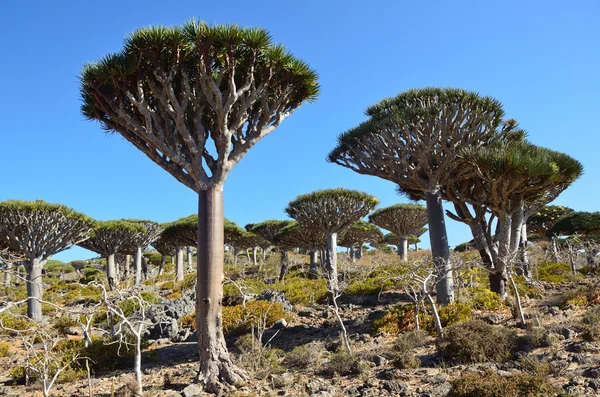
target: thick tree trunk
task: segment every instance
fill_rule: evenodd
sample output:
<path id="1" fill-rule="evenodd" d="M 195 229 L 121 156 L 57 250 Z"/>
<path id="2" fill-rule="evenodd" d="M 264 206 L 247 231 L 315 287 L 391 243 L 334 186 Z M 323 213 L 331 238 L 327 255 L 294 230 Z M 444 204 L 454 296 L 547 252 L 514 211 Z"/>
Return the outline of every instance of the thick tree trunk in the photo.
<path id="1" fill-rule="evenodd" d="M 175 257 L 173 256 L 171 256 L 171 265 L 174 265 L 175 263 Z"/>
<path id="2" fill-rule="evenodd" d="M 326 268 L 330 284 L 331 291 L 335 295 L 337 295 L 339 291 L 338 277 L 337 266 L 337 232 L 327 234 L 327 257 Z"/>
<path id="3" fill-rule="evenodd" d="M 322 269 L 326 269 L 327 267 L 327 260 L 325 250 L 321 249 L 319 252 L 319 259 L 320 265 Z"/>
<path id="4" fill-rule="evenodd" d="M 137 387 L 137 396 L 143 396 L 143 385 L 141 365 L 142 352 L 141 351 L 141 337 L 138 337 L 136 341 L 135 347 L 134 366 L 134 371 L 136 379 Z"/>
<path id="5" fill-rule="evenodd" d="M 41 301 L 43 294 L 42 271 L 43 267 L 46 262 L 45 260 L 40 260 L 36 258 L 27 261 L 25 266 L 27 271 L 27 275 L 26 279 L 27 283 L 28 303 L 27 308 L 27 316 L 32 319 L 40 321 L 42 318 L 42 305 Z"/>
<path id="6" fill-rule="evenodd" d="M 430 241 L 434 265 L 436 268 L 436 299 L 438 304 L 442 305 L 446 305 L 454 301 L 454 291 L 453 278 L 450 260 L 450 252 L 449 248 L 441 196 L 439 189 L 426 192 L 426 199 Z"/>
<path id="7" fill-rule="evenodd" d="M 5 263 L 4 278 L 4 286 L 6 287 L 10 287 L 11 279 L 11 275 L 12 269 L 14 266 L 13 265 L 9 263 Z"/>
<path id="8" fill-rule="evenodd" d="M 188 268 L 191 273 L 193 270 L 193 265 L 192 260 L 193 262 L 193 257 L 192 252 L 190 247 L 188 247 L 186 248 L 187 256 Z"/>
<path id="9" fill-rule="evenodd" d="M 279 280 L 280 282 L 284 282 L 285 275 L 287 274 L 289 265 L 288 252 L 286 249 L 281 248 L 280 251 L 280 273 Z"/>
<path id="10" fill-rule="evenodd" d="M 140 247 L 136 247 L 135 258 L 135 274 L 134 285 L 137 287 L 141 286 L 142 267 L 142 248 Z"/>
<path id="11" fill-rule="evenodd" d="M 317 257 L 317 251 L 315 250 L 311 250 L 309 253 L 310 261 L 310 265 L 309 272 L 315 274 L 318 272 Z"/>
<path id="12" fill-rule="evenodd" d="M 161 255 L 161 260 L 159 266 L 158 275 L 161 275 L 164 269 L 164 266 L 166 262 L 166 257 L 165 255 Z"/>
<path id="13" fill-rule="evenodd" d="M 106 260 L 107 262 L 106 273 L 108 281 L 109 289 L 112 291 L 116 289 L 117 287 L 116 269 L 115 264 L 115 254 L 111 254 L 107 256 Z"/>
<path id="14" fill-rule="evenodd" d="M 256 268 L 257 264 L 257 247 L 254 247 L 253 250 L 253 264 Z"/>
<path id="15" fill-rule="evenodd" d="M 362 242 L 355 251 L 355 256 L 356 254 L 357 259 L 362 259 L 363 255 L 363 247 Z"/>
<path id="16" fill-rule="evenodd" d="M 222 328 L 222 304 L 224 273 L 223 269 L 224 253 L 224 234 L 223 191 L 219 189 L 199 191 L 198 220 L 197 282 L 196 315 L 196 324 L 200 362 L 200 368 L 198 380 L 208 392 L 218 393 L 222 390 L 224 385 L 234 385 L 247 378 L 244 372 L 233 364 L 229 356 Z"/>
<path id="17" fill-rule="evenodd" d="M 356 254 L 354 246 L 350 246 L 352 247 L 349 247 L 349 255 L 351 263 L 356 261 Z"/>
<path id="18" fill-rule="evenodd" d="M 125 261 L 123 265 L 122 274 L 121 272 L 122 276 L 121 280 L 127 280 L 130 276 L 130 264 L 131 256 L 129 255 L 125 255 Z"/>
<path id="19" fill-rule="evenodd" d="M 508 270 L 512 256 L 510 248 L 511 240 L 512 218 L 509 214 L 505 214 L 502 216 L 498 217 L 497 237 L 498 243 L 498 259 L 497 264 L 493 272 L 491 272 L 489 277 L 491 290 L 499 295 L 504 299 L 506 298 L 506 283 L 508 279 Z"/>
<path id="20" fill-rule="evenodd" d="M 408 242 L 408 238 L 407 236 L 403 236 L 399 238 L 398 249 L 398 255 L 400 256 L 401 260 L 406 262 L 407 260 Z"/>
<path id="21" fill-rule="evenodd" d="M 529 261 L 528 250 L 527 227 L 526 220 L 524 220 L 522 225 L 520 243 L 520 254 L 522 275 L 527 279 L 531 279 L 531 271 Z"/>
<path id="22" fill-rule="evenodd" d="M 177 248 L 176 257 L 176 281 L 179 282 L 184 280 L 184 254 L 182 246 Z"/>
<path id="23" fill-rule="evenodd" d="M 510 246 L 510 250 L 511 256 L 516 257 L 517 250 L 519 249 L 521 238 L 521 234 L 524 221 L 524 202 L 522 198 L 519 198 L 517 204 L 516 208 L 511 217 L 511 223 Z"/>
<path id="24" fill-rule="evenodd" d="M 234 247 L 233 250 L 233 255 L 234 257 L 233 261 L 233 265 L 235 266 L 237 265 L 237 261 L 238 257 L 237 259 L 238 252 L 237 248 Z"/>

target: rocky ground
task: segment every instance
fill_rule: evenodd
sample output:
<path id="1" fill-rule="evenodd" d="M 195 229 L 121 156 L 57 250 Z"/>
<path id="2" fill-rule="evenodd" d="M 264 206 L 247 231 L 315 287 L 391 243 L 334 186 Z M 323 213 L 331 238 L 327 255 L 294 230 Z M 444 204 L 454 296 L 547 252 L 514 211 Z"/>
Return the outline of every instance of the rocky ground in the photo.
<path id="1" fill-rule="evenodd" d="M 451 381 L 464 374 L 476 371 L 493 371 L 501 376 L 507 376 L 523 370 L 525 360 L 512 360 L 505 363 L 486 363 L 452 366 L 447 365 L 436 356 L 436 338 L 428 335 L 423 345 L 414 350 L 422 365 L 414 369 L 399 369 L 381 353 L 392 348 L 396 336 L 371 334 L 371 324 L 403 297 L 398 291 L 390 291 L 378 296 L 358 298 L 342 304 L 342 315 L 348 328 L 355 356 L 360 357 L 361 370 L 352 376 L 324 375 L 321 369 L 334 355 L 340 344 L 339 329 L 330 309 L 322 305 L 289 307 L 293 310 L 292 320 L 283 327 L 280 322 L 264 333 L 263 341 L 270 341 L 268 348 L 269 356 L 274 356 L 272 367 L 257 366 L 234 337 L 227 339 L 230 350 L 242 366 L 248 369 L 252 380 L 227 395 L 236 396 L 408 396 L 412 397 L 445 396 L 451 390 Z M 576 324 L 582 315 L 583 309 L 560 309 L 560 300 L 563 293 L 593 282 L 589 279 L 583 281 L 556 285 L 545 285 L 544 299 L 531 299 L 526 301 L 526 313 L 529 323 L 539 326 L 556 337 L 556 342 L 551 346 L 537 348 L 527 353 L 528 359 L 548 366 L 553 369 L 547 376 L 561 394 L 567 396 L 589 396 L 600 395 L 600 343 L 584 341 L 576 331 Z M 180 328 L 174 320 L 189 312 L 194 298 L 190 295 L 164 306 L 160 311 L 167 326 L 151 332 L 151 345 L 144 353 L 143 366 L 145 393 L 149 396 L 191 397 L 203 394 L 193 382 L 197 371 L 197 356 L 193 333 L 189 330 Z M 93 396 L 127 396 L 133 380 L 131 368 L 124 368 L 90 381 L 82 380 L 57 385 L 52 392 L 56 396 L 88 396 L 90 384 Z M 16 341 L 9 356 L 0 358 L 0 395 L 13 396 L 41 396 L 39 385 L 22 386 L 12 384 L 7 374 L 10 368 L 21 363 L 23 359 Z M 286 368 L 284 356 L 296 347 L 313 342 L 322 350 L 313 367 L 302 369 Z M 518 329 L 508 310 L 490 313 L 480 312 L 475 314 L 488 322 Z M 274 295 L 271 299 L 284 301 L 281 296 Z"/>

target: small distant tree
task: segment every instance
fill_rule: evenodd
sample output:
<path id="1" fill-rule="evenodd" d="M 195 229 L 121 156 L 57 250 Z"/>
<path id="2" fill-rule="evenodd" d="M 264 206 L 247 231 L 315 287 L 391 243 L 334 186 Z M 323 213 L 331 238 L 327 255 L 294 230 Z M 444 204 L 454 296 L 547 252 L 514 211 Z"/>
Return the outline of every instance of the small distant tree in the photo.
<path id="1" fill-rule="evenodd" d="M 245 250 L 248 254 L 248 249 L 251 249 L 253 256 L 252 261 L 254 266 L 257 266 L 257 260 L 256 251 L 258 246 L 265 245 L 265 239 L 258 235 L 254 233 L 245 231 L 239 228 L 239 230 L 231 240 L 230 244 L 234 249 L 234 257 L 237 258 L 237 254 L 238 250 Z M 235 264 L 235 258 L 234 261 Z"/>
<path id="2" fill-rule="evenodd" d="M 198 219 L 196 215 L 193 214 L 189 216 L 181 218 L 173 222 L 164 225 L 164 230 L 162 234 L 162 238 L 170 242 L 175 248 L 176 264 L 175 269 L 176 277 L 176 281 L 180 282 L 184 280 L 184 248 L 189 245 L 194 245 L 194 241 L 197 241 L 198 237 Z"/>
<path id="3" fill-rule="evenodd" d="M 163 230 L 161 234 L 157 240 L 152 243 L 152 245 L 161 255 L 161 262 L 160 260 L 158 275 L 162 274 L 163 269 L 166 262 L 166 257 L 168 256 L 172 258 L 176 255 L 177 251 L 177 246 L 168 236 L 164 234 L 164 230 L 165 224 L 162 225 Z"/>
<path id="4" fill-rule="evenodd" d="M 127 247 L 131 247 L 136 236 L 140 233 L 144 233 L 144 227 L 136 223 L 129 222 L 122 220 L 113 220 L 109 221 L 97 221 L 89 239 L 77 244 L 81 247 L 92 251 L 106 258 L 106 272 L 109 288 L 113 291 L 117 286 L 118 278 L 116 272 L 115 255 L 123 249 Z"/>
<path id="5" fill-rule="evenodd" d="M 475 93 L 459 89 L 441 88 L 426 88 L 406 91 L 393 98 L 385 99 L 367 109 L 368 121 L 340 135 L 338 145 L 328 156 L 329 161 L 363 174 L 376 176 L 396 183 L 404 190 L 416 191 L 426 199 L 431 248 L 439 277 L 445 277 L 436 282 L 438 304 L 447 304 L 453 301 L 454 291 L 449 249 L 442 202 L 442 185 L 470 178 L 472 171 L 456 161 L 461 150 L 470 147 L 476 149 L 499 139 L 498 129 L 505 114 L 500 103 L 491 97 L 482 97 Z"/>
<path id="6" fill-rule="evenodd" d="M 0 246 L 4 246 L 13 255 L 23 256 L 23 264 L 27 273 L 27 279 L 28 306 L 27 313 L 28 317 L 40 321 L 42 317 L 42 309 L 40 301 L 43 295 L 42 270 L 47 260 L 53 255 L 68 249 L 88 238 L 94 224 L 92 219 L 63 205 L 47 203 L 41 200 L 32 201 L 9 200 L 0 203 Z"/>
<path id="7" fill-rule="evenodd" d="M 135 263 L 135 267 L 134 286 L 140 286 L 142 273 L 142 253 L 147 247 L 158 239 L 163 231 L 161 227 L 158 223 L 149 220 L 125 219 L 126 221 L 138 224 L 143 227 L 144 231 L 133 236 L 132 243 L 135 253 L 134 259 Z"/>
<path id="8" fill-rule="evenodd" d="M 408 243 L 409 236 L 417 234 L 427 223 L 427 212 L 425 206 L 414 204 L 397 204 L 392 206 L 380 209 L 369 215 L 369 222 L 370 222 L 382 228 L 390 231 L 399 237 L 398 243 L 394 243 L 398 248 L 398 253 L 404 262 L 407 260 Z"/>
<path id="9" fill-rule="evenodd" d="M 374 225 L 362 220 L 359 220 L 350 225 L 347 229 L 340 233 L 340 246 L 349 248 L 351 261 L 354 262 L 356 258 L 362 258 L 363 245 L 370 242 L 377 242 L 383 238 L 383 233 Z"/>
<path id="10" fill-rule="evenodd" d="M 303 249 L 309 252 L 310 260 L 310 266 L 309 271 L 315 275 L 317 272 L 317 254 L 325 244 L 326 238 L 324 233 L 320 231 L 310 229 L 296 221 L 294 221 L 287 226 L 281 229 L 275 236 L 276 241 L 281 245 Z"/>
<path id="11" fill-rule="evenodd" d="M 376 197 L 357 191 L 340 188 L 322 190 L 299 196 L 293 201 L 289 203 L 285 210 L 288 215 L 309 229 L 319 231 L 325 234 L 327 238 L 326 263 L 327 271 L 333 293 L 337 294 L 339 290 L 338 286 L 337 265 L 337 239 L 338 233 L 347 228 L 353 223 L 365 216 L 375 208 L 379 201 Z"/>
<path id="12" fill-rule="evenodd" d="M 574 212 L 561 218 L 549 229 L 549 234 L 556 235 L 573 235 L 578 234 L 587 236 L 600 234 L 600 212 Z"/>
<path id="13" fill-rule="evenodd" d="M 317 99 L 319 88 L 317 74 L 304 62 L 290 54 L 283 46 L 274 44 L 267 30 L 230 25 L 221 26 L 192 21 L 182 26 L 165 28 L 158 26 L 138 30 L 128 38 L 122 51 L 107 56 L 97 63 L 86 65 L 81 75 L 82 111 L 87 118 L 99 121 L 105 130 L 117 132 L 174 177 L 199 195 L 198 211 L 197 310 L 198 347 L 200 358 L 199 382 L 209 391 L 218 391 L 245 378 L 245 374 L 230 361 L 221 327 L 222 284 L 224 252 L 223 235 L 223 186 L 229 173 L 258 141 L 273 131 L 302 104 Z"/>
<path id="14" fill-rule="evenodd" d="M 408 240 L 408 245 L 414 245 L 415 252 L 417 249 L 418 251 L 418 243 L 420 243 L 421 242 L 420 237 L 422 235 L 426 232 L 427 232 L 428 228 L 422 227 L 414 234 L 409 235 Z"/>
<path id="15" fill-rule="evenodd" d="M 268 241 L 273 245 L 279 248 L 281 257 L 280 262 L 280 273 L 279 280 L 283 281 L 289 265 L 288 254 L 289 247 L 284 245 L 279 244 L 275 237 L 277 233 L 287 226 L 291 224 L 292 220 L 267 220 L 259 223 L 251 224 L 246 225 L 246 230 L 256 234 Z"/>

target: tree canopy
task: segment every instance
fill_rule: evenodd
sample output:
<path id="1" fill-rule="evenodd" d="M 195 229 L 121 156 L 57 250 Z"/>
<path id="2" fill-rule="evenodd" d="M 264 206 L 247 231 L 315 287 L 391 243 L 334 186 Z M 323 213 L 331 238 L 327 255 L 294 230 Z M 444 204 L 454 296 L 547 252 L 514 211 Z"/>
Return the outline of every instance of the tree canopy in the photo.
<path id="1" fill-rule="evenodd" d="M 283 46 L 275 44 L 267 31 L 259 28 L 247 28 L 234 25 L 210 25 L 194 20 L 180 26 L 172 27 L 153 26 L 137 30 L 128 37 L 122 50 L 84 66 L 81 76 L 82 113 L 90 120 L 97 120 L 106 131 L 116 131 L 178 180 L 195 191 L 205 190 L 223 184 L 229 172 L 256 142 L 272 131 L 302 103 L 315 100 L 319 94 L 318 75 L 306 63 L 290 54 Z M 215 143 L 216 155 L 205 148 L 210 138 Z"/>
<path id="2" fill-rule="evenodd" d="M 550 234 L 555 235 L 569 235 L 578 234 L 587 235 L 587 236 L 600 234 L 600 212 L 575 212 L 560 218 L 553 226 L 550 230 Z"/>
<path id="3" fill-rule="evenodd" d="M 574 212 L 574 210 L 568 207 L 563 206 L 547 205 L 529 217 L 527 221 L 527 229 L 532 233 L 543 235 L 547 235 L 559 219 Z"/>
<path id="4" fill-rule="evenodd" d="M 399 236 L 403 236 L 416 235 L 427 223 L 427 212 L 424 206 L 416 204 L 397 204 L 388 207 L 379 209 L 368 216 L 370 222 Z"/>
<path id="5" fill-rule="evenodd" d="M 285 210 L 288 215 L 296 220 L 310 229 L 319 230 L 330 233 L 337 232 L 353 223 L 357 220 L 365 216 L 378 204 L 379 200 L 375 197 L 365 193 L 353 190 L 339 188 L 337 189 L 328 189 L 316 191 L 312 193 L 301 195 L 287 205 Z"/>
<path id="6" fill-rule="evenodd" d="M 375 225 L 362 220 L 360 220 L 353 223 L 346 229 L 341 232 L 339 245 L 343 247 L 351 247 L 358 246 L 360 247 L 364 244 L 370 242 L 376 243 L 383 238 L 383 233 Z"/>

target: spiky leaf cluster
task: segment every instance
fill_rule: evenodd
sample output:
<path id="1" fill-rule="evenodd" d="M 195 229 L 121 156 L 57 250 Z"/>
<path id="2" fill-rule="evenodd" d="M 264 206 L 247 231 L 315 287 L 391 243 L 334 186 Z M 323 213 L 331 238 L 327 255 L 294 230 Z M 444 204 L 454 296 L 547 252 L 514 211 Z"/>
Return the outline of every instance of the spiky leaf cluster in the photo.
<path id="1" fill-rule="evenodd" d="M 234 234 L 232 236 L 229 243 L 231 245 L 238 249 L 247 249 L 257 247 L 264 247 L 269 245 L 263 237 L 257 234 L 250 232 L 245 231 L 238 226 L 239 230 Z"/>
<path id="2" fill-rule="evenodd" d="M 85 215 L 63 205 L 48 203 L 41 200 L 31 201 L 9 200 L 0 203 L 0 239 L 6 250 L 10 250 L 12 254 L 25 256 L 29 259 L 37 258 L 46 259 L 55 254 L 65 250 L 85 239 L 88 238 L 94 224 L 93 220 Z"/>
<path id="3" fill-rule="evenodd" d="M 339 245 L 343 247 L 348 247 L 361 246 L 366 243 L 371 242 L 376 243 L 383 238 L 383 234 L 376 225 L 360 220 L 353 223 L 346 229 L 341 232 L 339 241 Z"/>
<path id="4" fill-rule="evenodd" d="M 396 204 L 376 211 L 369 215 L 369 222 L 370 222 L 399 236 L 403 236 L 416 235 L 427 223 L 427 215 L 425 206 L 414 204 Z"/>
<path id="5" fill-rule="evenodd" d="M 257 234 L 263 238 L 268 241 L 273 245 L 277 245 L 278 242 L 275 237 L 279 231 L 286 227 L 290 225 L 294 221 L 288 220 L 267 220 L 262 222 L 253 224 L 249 224 L 245 227 L 247 231 Z"/>
<path id="6" fill-rule="evenodd" d="M 318 76 L 305 62 L 293 56 L 283 47 L 274 43 L 266 30 L 229 25 L 210 25 L 194 20 L 180 26 L 172 27 L 153 26 L 137 30 L 126 39 L 124 47 L 120 52 L 108 55 L 96 62 L 85 65 L 80 77 L 83 115 L 89 119 L 99 121 L 105 130 L 117 132 L 181 182 L 195 191 L 202 190 L 222 184 L 230 171 L 256 142 L 272 131 L 302 103 L 316 99 L 319 93 Z M 216 151 L 216 157 L 205 148 L 209 140 L 213 141 Z"/>
<path id="7" fill-rule="evenodd" d="M 144 231 L 134 236 L 132 240 L 132 245 L 130 249 L 126 249 L 125 251 L 131 251 L 135 252 L 138 246 L 144 249 L 149 245 L 158 239 L 161 235 L 163 230 L 161 226 L 156 222 L 148 220 L 130 219 L 123 219 L 125 221 L 133 223 L 138 224 L 143 227 Z"/>
<path id="8" fill-rule="evenodd" d="M 462 154 L 464 161 L 476 168 L 479 176 L 484 182 L 481 196 L 487 206 L 497 213 L 509 211 L 514 207 L 515 196 L 521 198 L 526 202 L 534 202 L 541 196 L 545 195 L 548 190 L 558 187 L 566 188 L 583 173 L 583 168 L 580 162 L 565 154 L 534 145 L 526 141 L 509 142 L 500 141 L 483 148 L 475 149 L 471 148 L 464 150 Z M 464 197 L 476 203 L 480 203 L 480 199 L 473 197 Z"/>
<path id="9" fill-rule="evenodd" d="M 527 219 L 527 226 L 528 232 L 543 235 L 548 234 L 556 222 L 561 218 L 574 212 L 574 210 L 568 207 L 562 206 L 549 205 L 542 208 Z"/>
<path id="10" fill-rule="evenodd" d="M 509 130 L 515 126 L 514 122 L 507 123 L 499 130 L 504 112 L 500 103 L 491 97 L 482 97 L 475 93 L 459 89 L 445 88 L 426 88 L 406 91 L 393 98 L 386 99 L 367 109 L 368 120 L 356 127 L 340 135 L 338 139 L 338 145 L 328 156 L 329 161 L 351 169 L 358 173 L 377 176 L 392 181 L 409 190 L 424 191 L 436 188 L 439 184 L 467 178 L 472 172 L 468 169 L 456 166 L 456 158 L 462 149 L 469 147 L 478 148 L 500 139 L 505 130 Z"/>
<path id="11" fill-rule="evenodd" d="M 325 244 L 326 238 L 325 234 L 319 230 L 310 229 L 296 221 L 292 221 L 292 222 L 280 230 L 275 236 L 275 240 L 279 246 L 283 246 L 293 248 L 298 248 L 306 250 L 314 250 L 322 248 Z"/>
<path id="12" fill-rule="evenodd" d="M 376 207 L 379 201 L 377 198 L 366 193 L 347 189 L 340 188 L 320 190 L 311 193 L 298 196 L 295 200 L 289 203 L 285 210 L 288 215 L 310 229 L 318 230 L 328 233 L 332 233 L 337 232 L 365 216 Z"/>
<path id="13" fill-rule="evenodd" d="M 140 234 L 145 232 L 145 228 L 139 224 L 122 220 L 112 220 L 108 221 L 97 221 L 89 239 L 79 243 L 79 246 L 97 253 L 103 256 L 107 256 L 115 254 L 121 251 L 129 251 L 133 244 L 134 239 Z"/>
<path id="14" fill-rule="evenodd" d="M 550 230 L 550 235 L 571 235 L 575 234 L 590 235 L 596 235 L 600 234 L 600 212 L 574 212 L 559 219 Z"/>

